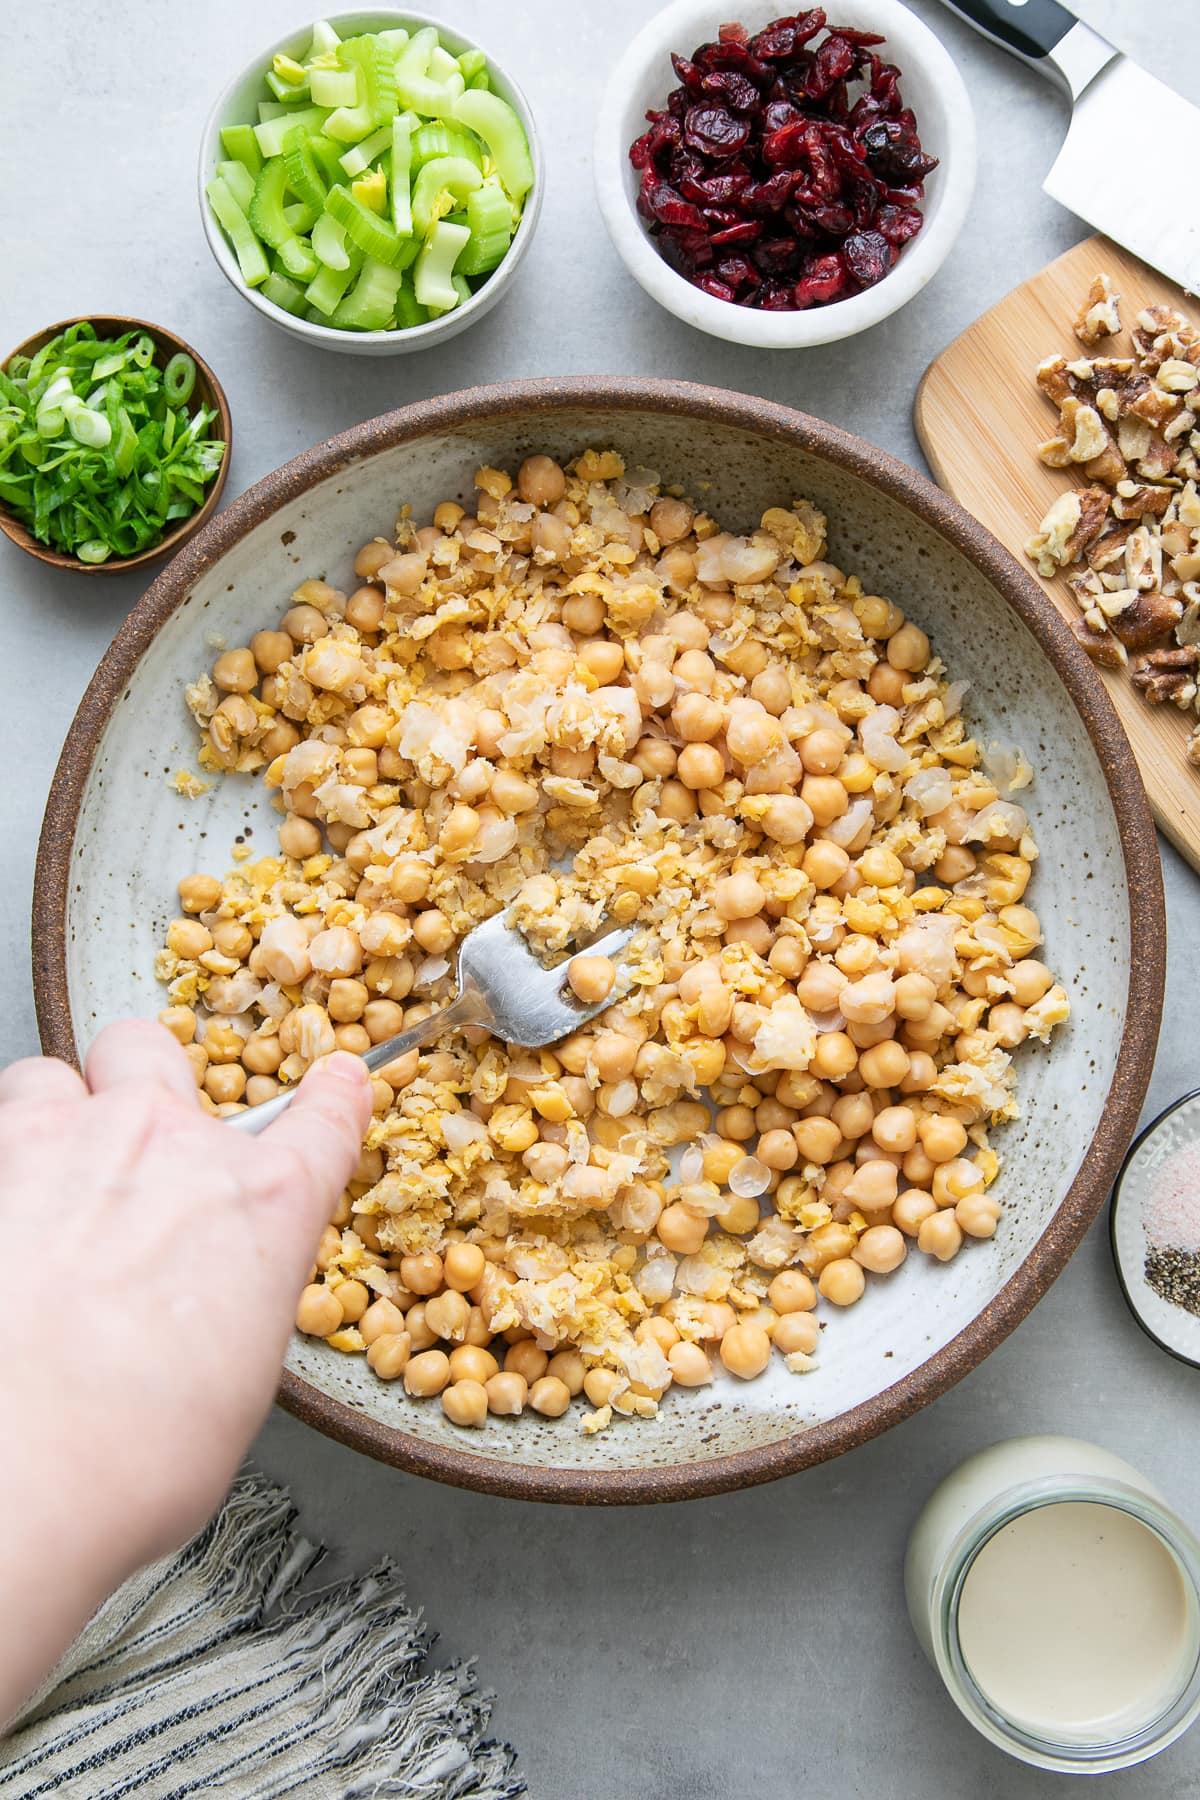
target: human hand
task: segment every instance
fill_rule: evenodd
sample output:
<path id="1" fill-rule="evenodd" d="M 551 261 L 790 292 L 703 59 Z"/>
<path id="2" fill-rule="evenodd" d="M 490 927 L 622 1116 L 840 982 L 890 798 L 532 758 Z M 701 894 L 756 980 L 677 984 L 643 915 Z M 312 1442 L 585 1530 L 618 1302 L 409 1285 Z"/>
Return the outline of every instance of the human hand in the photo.
<path id="1" fill-rule="evenodd" d="M 319 1237 L 355 1164 L 370 1111 L 370 1087 L 359 1059 L 339 1053 L 308 1073 L 289 1112 L 256 1138 L 235 1131 L 200 1108 L 193 1075 L 177 1042 L 158 1024 L 130 1020 L 102 1031 L 86 1058 L 86 1079 L 53 1059 L 28 1059 L 0 1072 L 0 1235 L 9 1295 L 0 1306 L 0 1432 L 5 1472 L 5 1530 L 0 1536 L 0 1612 L 25 1622 L 0 1651 L 0 1723 L 107 1593 L 138 1566 L 187 1539 L 215 1510 L 272 1401 L 300 1293 Z"/>

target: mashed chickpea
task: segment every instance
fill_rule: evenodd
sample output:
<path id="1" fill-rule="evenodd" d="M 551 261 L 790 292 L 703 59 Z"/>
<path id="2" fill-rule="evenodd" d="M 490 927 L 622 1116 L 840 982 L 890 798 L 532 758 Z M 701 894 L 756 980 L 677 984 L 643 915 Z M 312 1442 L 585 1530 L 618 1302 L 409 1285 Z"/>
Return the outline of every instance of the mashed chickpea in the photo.
<path id="1" fill-rule="evenodd" d="M 1041 960 L 1042 925 L 1025 900 L 1036 852 L 1025 813 L 996 794 L 926 634 L 826 558 L 825 519 L 807 502 L 771 509 L 741 538 L 610 451 L 587 451 L 565 468 L 547 456 L 476 473 L 474 511 L 449 503 L 361 549 L 344 590 L 313 578 L 282 599 L 280 624 L 228 649 L 188 691 L 205 769 L 261 775 L 279 813 L 278 850 L 243 860 L 227 878 L 188 873 L 157 966 L 171 1002 L 163 1015 L 191 1062 L 203 1106 L 225 1115 L 265 1101 L 333 1049 L 377 1045 L 451 997 L 455 946 L 474 924 L 503 908 L 541 954 L 557 956 L 611 915 L 640 929 L 620 968 L 583 954 L 570 964 L 575 992 L 608 1004 L 582 1032 L 542 1051 L 517 1050 L 470 1032 L 397 1058 L 374 1075 L 375 1110 L 357 1171 L 323 1236 L 296 1323 L 415 1399 L 438 1397 L 454 1425 L 486 1430 L 528 1408 L 554 1420 L 584 1396 L 583 1430 L 654 1415 L 669 1388 L 811 1367 L 821 1324 L 918 1255 L 976 1254 L 1002 1221 L 988 1130 L 1014 1115 L 1012 1051 L 1067 1017 L 1066 995 Z"/>

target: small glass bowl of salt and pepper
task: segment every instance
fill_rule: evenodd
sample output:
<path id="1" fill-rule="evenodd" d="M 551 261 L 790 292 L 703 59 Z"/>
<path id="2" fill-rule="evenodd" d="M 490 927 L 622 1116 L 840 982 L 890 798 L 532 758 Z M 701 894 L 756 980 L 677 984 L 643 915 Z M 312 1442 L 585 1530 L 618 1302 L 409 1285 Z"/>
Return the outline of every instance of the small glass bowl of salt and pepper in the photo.
<path id="1" fill-rule="evenodd" d="M 1110 1217 L 1111 1240 L 1117 1272 L 1126 1299 L 1139 1325 L 1159 1346 L 1181 1361 L 1200 1369 L 1200 1089 L 1178 1099 L 1148 1125 L 1131 1146 L 1114 1188 Z"/>

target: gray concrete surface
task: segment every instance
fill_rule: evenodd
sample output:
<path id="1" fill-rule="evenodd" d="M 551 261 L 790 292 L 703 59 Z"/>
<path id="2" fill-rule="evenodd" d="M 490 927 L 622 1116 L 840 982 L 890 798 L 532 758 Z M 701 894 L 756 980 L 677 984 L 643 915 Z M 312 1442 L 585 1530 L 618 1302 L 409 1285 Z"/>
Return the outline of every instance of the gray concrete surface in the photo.
<path id="1" fill-rule="evenodd" d="M 964 1454 L 1000 1436 L 1047 1429 L 1095 1437 L 1141 1465 L 1198 1525 L 1197 1375 L 1154 1351 L 1124 1310 L 1099 1227 L 1044 1302 L 1000 1351 L 945 1398 L 893 1433 L 837 1463 L 764 1489 L 665 1510 L 574 1511 L 496 1501 L 437 1488 L 365 1462 L 275 1415 L 255 1454 L 292 1488 L 307 1526 L 360 1559 L 388 1551 L 402 1562 L 447 1654 L 475 1654 L 497 1697 L 494 1728 L 518 1744 L 533 1800 L 702 1800 L 734 1791 L 779 1800 L 1059 1800 L 1070 1782 L 1012 1764 L 962 1723 L 917 1651 L 903 1611 L 899 1567 L 906 1529 L 929 1488 Z M 504 11 L 481 0 L 445 0 L 445 17 L 502 52 L 534 103 L 550 158 L 546 211 L 516 294 L 477 327 L 436 354 L 376 363 L 306 351 L 255 315 L 222 281 L 203 243 L 194 190 L 194 151 L 207 108 L 233 68 L 304 15 L 296 0 L 155 4 L 148 0 L 45 1 L 6 23 L 0 138 L 0 349 L 72 312 L 122 311 L 171 324 L 198 345 L 226 382 L 237 426 L 229 496 L 311 443 L 399 403 L 488 379 L 586 371 L 658 373 L 706 380 L 796 403 L 919 463 L 908 407 L 925 362 L 985 307 L 1080 236 L 1082 227 L 1039 192 L 1064 127 L 1063 105 L 1050 90 L 930 0 L 915 5 L 955 51 L 977 104 L 981 158 L 976 204 L 960 243 L 932 287 L 866 338 L 788 358 L 729 348 L 676 324 L 627 280 L 593 209 L 589 169 L 590 121 L 603 77 L 646 9 L 635 0 L 533 0 Z M 51 576 L 0 542 L 0 739 L 5 837 L 0 985 L 0 1062 L 36 1049 L 26 925 L 39 819 L 60 744 L 79 694 L 141 584 Z M 1164 847 L 1172 936 L 1168 1004 L 1150 1108 L 1194 1085 L 1194 983 L 1187 960 L 1200 917 L 1198 879 Z M 1196 0 L 1079 0 L 1089 19 L 1200 102 L 1200 70 L 1182 27 Z M 1200 1732 L 1148 1767 L 1101 1781 L 1111 1800 L 1182 1800 L 1200 1790 Z"/>

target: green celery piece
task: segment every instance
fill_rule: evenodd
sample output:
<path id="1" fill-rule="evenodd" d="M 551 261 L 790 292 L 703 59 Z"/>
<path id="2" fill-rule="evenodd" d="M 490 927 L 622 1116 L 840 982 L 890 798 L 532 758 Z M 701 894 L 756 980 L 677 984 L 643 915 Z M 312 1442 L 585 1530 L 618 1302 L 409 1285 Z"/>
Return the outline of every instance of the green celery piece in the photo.
<path id="1" fill-rule="evenodd" d="M 457 64 L 466 84 L 470 86 L 475 76 L 481 72 L 486 71 L 487 65 L 485 53 L 479 49 L 472 49 L 465 52 L 457 58 Z"/>
<path id="2" fill-rule="evenodd" d="M 225 182 L 218 177 L 207 184 L 206 193 L 212 211 L 228 237 L 236 255 L 242 277 L 248 286 L 255 287 L 266 281 L 270 272 L 265 253 L 247 218 Z"/>
<path id="3" fill-rule="evenodd" d="M 309 77 L 310 93 L 315 104 L 332 108 L 353 108 L 359 103 L 359 80 L 357 70 L 337 68 L 312 68 Z"/>
<path id="4" fill-rule="evenodd" d="M 392 136 L 390 182 L 393 227 L 400 237 L 411 235 L 413 228 L 410 189 L 414 116 L 405 111 L 392 120 Z"/>
<path id="5" fill-rule="evenodd" d="M 397 76 L 397 92 L 400 103 L 425 118 L 453 118 L 457 102 L 465 92 L 461 75 L 457 72 L 440 84 L 427 77 L 415 76 L 402 79 Z"/>
<path id="6" fill-rule="evenodd" d="M 314 223 L 311 235 L 312 248 L 321 263 L 330 269 L 339 272 L 351 268 L 351 258 L 347 250 L 345 228 L 324 211 Z"/>
<path id="7" fill-rule="evenodd" d="M 385 30 L 376 34 L 393 56 L 397 57 L 412 35 L 406 29 L 399 27 Z"/>
<path id="8" fill-rule="evenodd" d="M 327 186 L 341 183 L 344 177 L 340 165 L 341 146 L 321 132 L 310 136 L 310 145 L 314 158 L 325 179 Z"/>
<path id="9" fill-rule="evenodd" d="M 417 301 L 411 282 L 406 278 L 396 296 L 395 307 L 396 321 L 399 328 L 408 328 L 426 322 L 429 316 L 428 310 Z"/>
<path id="10" fill-rule="evenodd" d="M 473 277 L 488 273 L 497 266 L 507 252 L 513 235 L 512 205 L 498 180 L 490 179 L 466 199 L 466 214 L 471 233 L 470 241 L 456 264 L 457 272 Z"/>
<path id="11" fill-rule="evenodd" d="M 389 122 L 340 156 L 340 165 L 345 174 L 352 178 L 361 175 L 392 143 L 392 122 Z"/>
<path id="12" fill-rule="evenodd" d="M 491 85 L 490 76 L 488 70 L 484 68 L 471 78 L 468 84 L 468 91 L 490 91 Z"/>
<path id="13" fill-rule="evenodd" d="M 468 227 L 455 225 L 443 220 L 435 224 L 429 238 L 417 258 L 414 271 L 414 289 L 418 302 L 427 307 L 449 310 L 457 305 L 459 298 L 451 279 L 455 263 L 467 244 L 470 234 Z"/>
<path id="14" fill-rule="evenodd" d="M 222 145 L 227 157 L 242 162 L 251 176 L 256 176 L 263 160 L 254 135 L 253 127 L 246 124 L 241 124 L 222 128 L 220 133 Z"/>
<path id="15" fill-rule="evenodd" d="M 515 201 L 520 201 L 533 185 L 534 173 L 524 128 L 516 111 L 497 95 L 473 88 L 460 97 L 453 111 L 454 119 L 476 133 L 486 145 L 496 170 L 507 191 Z"/>
<path id="16" fill-rule="evenodd" d="M 264 297 L 291 314 L 298 314 L 303 311 L 305 303 L 304 292 L 289 278 L 277 272 L 271 272 L 261 290 Z"/>
<path id="17" fill-rule="evenodd" d="M 282 155 L 284 140 L 291 130 L 302 127 L 311 132 L 319 131 L 326 119 L 325 110 L 317 107 L 283 109 L 280 116 L 266 120 L 254 128 L 254 134 L 260 151 L 265 160 Z"/>
<path id="18" fill-rule="evenodd" d="M 299 200 L 307 203 L 317 215 L 323 211 L 327 192 L 327 184 L 321 174 L 311 147 L 311 134 L 302 127 L 294 125 L 284 137 L 282 151 L 288 185 Z"/>
<path id="19" fill-rule="evenodd" d="M 296 201 L 284 205 L 283 214 L 286 224 L 298 235 L 304 235 L 309 232 L 317 216 L 315 209 L 303 201 Z"/>
<path id="20" fill-rule="evenodd" d="M 304 298 L 326 318 L 332 315 L 361 266 L 362 256 L 357 254 L 353 261 L 348 259 L 346 268 L 339 270 L 323 265 L 305 291 Z"/>
<path id="21" fill-rule="evenodd" d="M 288 108 L 278 101 L 259 101 L 258 106 L 259 122 L 264 123 L 286 115 Z"/>
<path id="22" fill-rule="evenodd" d="M 398 79 L 427 76 L 432 52 L 438 44 L 438 32 L 434 26 L 426 26 L 413 33 L 395 61 L 395 72 Z"/>
<path id="23" fill-rule="evenodd" d="M 459 297 L 460 304 L 472 298 L 472 290 L 468 280 L 465 275 L 456 269 L 451 278 L 451 283 Z"/>
<path id="24" fill-rule="evenodd" d="M 254 192 L 255 178 L 241 161 L 234 159 L 218 161 L 216 175 L 226 182 L 238 205 L 244 212 L 249 208 Z"/>
<path id="25" fill-rule="evenodd" d="M 265 83 L 281 104 L 292 105 L 310 98 L 307 75 L 302 86 L 296 86 L 280 76 L 273 70 L 268 70 L 264 77 Z"/>
<path id="26" fill-rule="evenodd" d="M 314 23 L 311 43 L 306 61 L 311 62 L 314 58 L 327 55 L 336 51 L 341 41 L 340 37 L 333 25 L 326 20 L 322 19 Z"/>
<path id="27" fill-rule="evenodd" d="M 324 127 L 329 136 L 346 143 L 356 143 L 387 122 L 398 110 L 394 60 L 392 52 L 376 37 L 368 34 L 343 42 L 339 54 L 344 65 L 358 70 L 364 95 L 362 102 L 353 108 L 340 108 L 330 115 Z"/>
<path id="28" fill-rule="evenodd" d="M 454 201 L 460 201 L 482 185 L 482 177 L 476 165 L 464 158 L 442 157 L 428 162 L 421 167 L 413 185 L 411 202 L 414 230 L 423 237 L 438 218 L 452 208 L 443 203 L 443 197 L 448 196 Z"/>
<path id="29" fill-rule="evenodd" d="M 266 162 L 255 184 L 255 192 L 249 212 L 249 222 L 261 240 L 278 252 L 286 273 L 294 278 L 308 280 L 316 273 L 316 259 L 299 238 L 285 216 L 283 198 L 287 183 L 286 165 L 283 156 L 273 156 Z"/>
<path id="30" fill-rule="evenodd" d="M 440 120 L 422 122 L 412 135 L 412 157 L 415 168 L 437 157 L 457 156 L 471 161 L 482 171 L 483 155 L 481 145 L 472 133 Z"/>
<path id="31" fill-rule="evenodd" d="M 431 79 L 440 83 L 444 82 L 450 74 L 462 74 L 457 59 L 447 51 L 438 43 L 432 49 L 426 72 Z M 463 75 L 464 85 L 467 78 Z"/>
<path id="32" fill-rule="evenodd" d="M 344 227 L 348 237 L 371 259 L 394 268 L 404 268 L 415 256 L 419 247 L 416 238 L 401 238 L 390 223 L 366 207 L 344 188 L 335 186 L 330 191 L 326 205 L 327 212 Z"/>
<path id="33" fill-rule="evenodd" d="M 305 88 L 308 83 L 307 73 L 302 65 L 286 54 L 278 53 L 272 58 L 272 71 L 282 81 L 295 88 Z"/>
<path id="34" fill-rule="evenodd" d="M 397 297 L 403 284 L 403 275 L 395 268 L 368 257 L 352 290 L 339 304 L 330 321 L 334 326 L 362 330 L 380 330 L 386 328 L 396 309 Z"/>

